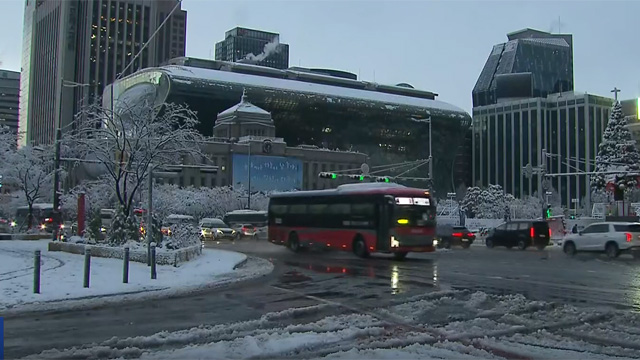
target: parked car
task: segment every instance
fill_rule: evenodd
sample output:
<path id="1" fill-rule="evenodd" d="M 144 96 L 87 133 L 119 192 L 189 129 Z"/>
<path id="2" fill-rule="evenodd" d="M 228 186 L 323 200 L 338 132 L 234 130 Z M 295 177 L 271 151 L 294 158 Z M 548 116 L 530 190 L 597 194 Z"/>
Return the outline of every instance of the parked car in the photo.
<path id="1" fill-rule="evenodd" d="M 623 252 L 629 252 L 636 258 L 640 257 L 640 223 L 632 222 L 601 222 L 591 224 L 576 234 L 570 234 L 564 238 L 562 245 L 563 251 L 568 255 L 572 256 L 579 252 L 605 252 L 609 258 L 616 258 Z"/>
<path id="2" fill-rule="evenodd" d="M 235 240 L 239 235 L 237 231 L 231 228 L 220 219 L 216 218 L 203 218 L 200 222 L 200 236 L 202 240 L 223 240 L 221 239 Z"/>
<path id="3" fill-rule="evenodd" d="M 509 249 L 516 246 L 522 251 L 531 246 L 534 246 L 540 250 L 544 249 L 549 244 L 551 235 L 550 230 L 546 221 L 510 221 L 493 229 L 485 241 L 486 247 L 491 248 L 498 246 L 504 246 Z"/>
<path id="4" fill-rule="evenodd" d="M 460 246 L 465 249 L 469 248 L 471 244 L 475 241 L 476 235 L 464 226 L 440 225 L 437 228 L 437 235 L 439 239 L 437 247 L 440 248 L 448 249 L 452 246 Z"/>

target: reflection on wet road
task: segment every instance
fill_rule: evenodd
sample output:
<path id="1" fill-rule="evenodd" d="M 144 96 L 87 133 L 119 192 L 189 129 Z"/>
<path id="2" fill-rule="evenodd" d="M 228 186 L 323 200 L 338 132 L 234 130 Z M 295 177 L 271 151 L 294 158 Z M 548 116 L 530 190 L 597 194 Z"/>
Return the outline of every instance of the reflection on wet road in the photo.
<path id="1" fill-rule="evenodd" d="M 531 250 L 523 251 L 477 247 L 425 254 L 412 254 L 404 261 L 395 261 L 384 255 L 361 259 L 347 252 L 311 251 L 294 254 L 283 247 L 264 242 L 237 242 L 208 245 L 214 247 L 239 251 L 268 259 L 276 265 L 274 286 L 297 291 L 305 295 L 322 297 L 336 301 L 357 301 L 362 305 L 373 305 L 443 289 L 466 289 L 484 291 L 500 295 L 520 293 L 532 299 L 567 303 L 609 306 L 640 309 L 640 263 L 624 257 L 614 260 L 607 260 L 594 255 L 586 255 L 573 258 L 566 257 L 559 249 L 553 248 L 542 251 Z"/>

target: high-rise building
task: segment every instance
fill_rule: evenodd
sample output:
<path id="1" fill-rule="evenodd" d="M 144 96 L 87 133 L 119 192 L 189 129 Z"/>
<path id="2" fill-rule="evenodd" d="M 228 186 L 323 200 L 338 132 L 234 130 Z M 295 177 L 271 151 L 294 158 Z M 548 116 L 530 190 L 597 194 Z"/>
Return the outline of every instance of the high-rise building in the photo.
<path id="1" fill-rule="evenodd" d="M 607 125 L 613 99 L 584 93 L 564 92 L 543 97 L 512 100 L 491 105 L 477 107 L 473 108 L 473 175 L 474 185 L 483 187 L 492 184 L 499 184 L 508 192 L 517 197 L 530 196 L 538 191 L 537 174 L 529 178 L 523 168 L 528 164 L 535 167 L 543 164 L 542 153 L 543 148 L 547 155 L 546 160 L 547 172 L 551 174 L 584 172 L 595 171 L 595 161 L 602 136 Z M 589 201 L 590 176 L 585 174 L 577 176 L 560 176 L 551 178 L 544 191 L 553 190 L 558 191 L 565 206 L 572 205 L 572 199 L 579 201 Z"/>
<path id="2" fill-rule="evenodd" d="M 568 34 L 553 34 L 531 29 L 525 29 L 508 34 L 508 42 L 495 45 L 492 50 L 477 81 L 472 93 L 474 107 L 495 104 L 505 99 L 545 97 L 550 94 L 574 90 L 573 69 L 572 35 Z"/>
<path id="3" fill-rule="evenodd" d="M 19 105 L 20 79 L 20 73 L 18 72 L 6 70 L 0 70 L 0 126 L 6 126 L 8 127 L 17 133 L 18 127 Z"/>
<path id="4" fill-rule="evenodd" d="M 215 47 L 215 60 L 234 62 L 240 62 L 259 65 L 279 69 L 287 69 L 289 66 L 289 44 L 279 43 L 279 34 L 251 29 L 237 27 L 230 30 L 225 33 L 225 39 L 217 43 Z"/>
<path id="5" fill-rule="evenodd" d="M 129 74 L 143 68 L 160 65 L 171 58 L 185 55 L 186 11 L 180 9 L 178 0 L 95 0 L 91 1 L 77 0 L 26 0 L 25 9 L 23 39 L 20 129 L 26 133 L 23 143 L 46 144 L 54 141 L 56 128 L 60 126 L 65 132 L 79 108 L 101 96 L 105 86 L 113 81 L 133 59 L 172 10 L 178 6 L 161 30 L 142 52 L 125 74 Z"/>

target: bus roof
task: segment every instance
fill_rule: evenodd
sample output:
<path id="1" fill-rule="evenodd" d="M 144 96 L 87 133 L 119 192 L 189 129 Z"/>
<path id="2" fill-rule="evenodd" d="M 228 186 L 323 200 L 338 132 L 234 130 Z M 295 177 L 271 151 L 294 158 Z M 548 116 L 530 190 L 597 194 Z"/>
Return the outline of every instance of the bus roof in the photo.
<path id="1" fill-rule="evenodd" d="M 264 214 L 268 213 L 265 211 L 253 210 L 249 210 L 246 209 L 242 210 L 234 210 L 226 213 L 226 215 L 230 215 L 245 214 L 256 214 L 256 213 L 260 214 Z"/>
<path id="2" fill-rule="evenodd" d="M 399 196 L 407 196 L 430 195 L 429 191 L 424 189 L 412 188 L 397 184 L 391 183 L 365 183 L 361 184 L 347 184 L 338 186 L 338 188 L 334 189 L 321 190 L 299 191 L 273 194 L 269 197 L 276 198 L 289 198 L 315 196 L 329 196 L 352 195 L 372 195 L 377 194 Z"/>

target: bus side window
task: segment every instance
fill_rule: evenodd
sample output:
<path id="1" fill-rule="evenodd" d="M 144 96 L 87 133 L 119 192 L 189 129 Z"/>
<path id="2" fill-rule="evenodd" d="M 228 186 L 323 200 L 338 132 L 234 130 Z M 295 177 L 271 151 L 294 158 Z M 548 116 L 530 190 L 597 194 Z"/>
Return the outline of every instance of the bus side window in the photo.
<path id="1" fill-rule="evenodd" d="M 374 215 L 375 207 L 376 206 L 372 203 L 364 203 L 360 204 L 353 204 L 351 205 L 352 213 L 354 216 L 360 217 L 364 217 L 368 218 Z"/>
<path id="2" fill-rule="evenodd" d="M 303 215 L 307 214 L 307 205 L 303 204 L 292 204 L 294 205 L 290 205 L 289 212 L 290 214 L 295 215 Z"/>
<path id="3" fill-rule="evenodd" d="M 287 210 L 287 205 L 271 205 L 271 212 L 275 215 L 281 215 L 286 214 Z"/>
<path id="4" fill-rule="evenodd" d="M 331 215 L 346 215 L 350 214 L 351 210 L 351 208 L 350 204 L 330 204 L 327 209 L 328 211 Z"/>
<path id="5" fill-rule="evenodd" d="M 315 215 L 319 215 L 327 213 L 329 205 L 325 204 L 313 204 L 309 205 L 309 214 Z"/>

